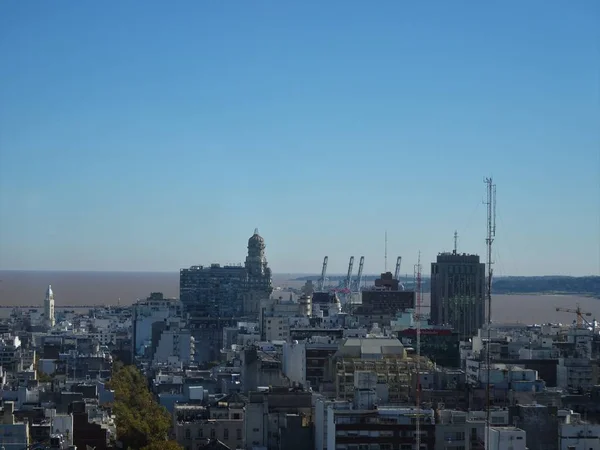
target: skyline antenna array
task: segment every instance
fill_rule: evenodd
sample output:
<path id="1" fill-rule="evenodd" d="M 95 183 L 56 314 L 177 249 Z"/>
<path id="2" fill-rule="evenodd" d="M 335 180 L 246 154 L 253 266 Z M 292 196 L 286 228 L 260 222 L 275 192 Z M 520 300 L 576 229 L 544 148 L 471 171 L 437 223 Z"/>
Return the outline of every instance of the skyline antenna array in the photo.
<path id="1" fill-rule="evenodd" d="M 416 344 L 417 349 L 416 374 L 416 416 L 416 449 L 420 450 L 421 445 L 420 424 L 421 417 L 420 400 L 421 389 L 420 382 L 420 370 L 421 348 L 421 306 L 422 294 L 421 271 L 421 266 L 420 259 L 421 253 L 419 250 L 417 264 L 415 268 L 416 276 L 416 312 L 415 316 L 417 329 L 416 334 L 417 343 Z"/>
<path id="2" fill-rule="evenodd" d="M 496 186 L 493 182 L 492 177 L 484 179 L 487 189 L 487 200 L 483 203 L 487 205 L 487 235 L 486 239 L 487 253 L 487 267 L 488 271 L 487 278 L 487 321 L 486 368 L 487 373 L 486 388 L 486 444 L 489 445 L 490 437 L 490 376 L 491 372 L 490 368 L 491 362 L 490 350 L 491 332 L 491 296 L 493 269 L 492 268 L 492 245 L 495 239 L 496 227 Z"/>
<path id="3" fill-rule="evenodd" d="M 457 230 L 455 230 L 454 235 L 454 253 L 456 256 L 457 252 L 457 247 L 458 235 Z"/>
<path id="4" fill-rule="evenodd" d="M 385 241 L 384 258 L 384 272 L 387 273 L 387 229 L 385 232 Z"/>

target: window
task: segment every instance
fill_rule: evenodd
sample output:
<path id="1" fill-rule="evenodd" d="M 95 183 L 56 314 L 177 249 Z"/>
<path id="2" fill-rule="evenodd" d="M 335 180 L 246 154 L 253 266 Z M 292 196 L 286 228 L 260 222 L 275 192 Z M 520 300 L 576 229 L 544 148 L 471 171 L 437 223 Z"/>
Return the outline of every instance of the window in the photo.
<path id="1" fill-rule="evenodd" d="M 204 429 L 200 428 L 198 430 L 197 436 L 198 434 L 198 438 L 203 438 L 203 430 Z"/>
<path id="2" fill-rule="evenodd" d="M 216 430 L 213 428 L 212 427 L 210 433 L 211 439 L 215 439 L 216 437 Z"/>
<path id="3" fill-rule="evenodd" d="M 190 439 L 191 437 L 191 430 L 188 428 L 186 428 L 185 431 L 185 435 L 186 439 Z"/>
<path id="4" fill-rule="evenodd" d="M 236 436 L 237 440 L 242 440 L 242 430 L 238 428 L 236 431 Z"/>
<path id="5" fill-rule="evenodd" d="M 228 428 L 224 428 L 223 433 L 223 439 L 225 440 L 229 439 L 229 432 Z"/>

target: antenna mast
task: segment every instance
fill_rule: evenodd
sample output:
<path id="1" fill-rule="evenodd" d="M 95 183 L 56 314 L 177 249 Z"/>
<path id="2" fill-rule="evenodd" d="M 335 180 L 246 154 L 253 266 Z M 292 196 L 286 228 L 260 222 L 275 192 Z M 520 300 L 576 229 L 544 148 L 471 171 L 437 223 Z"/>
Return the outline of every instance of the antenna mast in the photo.
<path id="1" fill-rule="evenodd" d="M 491 296 L 493 269 L 492 268 L 492 245 L 495 237 L 496 225 L 496 186 L 493 182 L 492 177 L 483 180 L 487 187 L 487 201 L 483 203 L 487 204 L 487 235 L 486 239 L 487 251 L 487 267 L 488 271 L 487 278 L 487 317 L 486 321 L 487 325 L 486 365 L 487 376 L 486 385 L 486 425 L 487 445 L 489 445 L 490 435 L 490 374 L 491 358 L 490 354 L 491 330 Z"/>
<path id="2" fill-rule="evenodd" d="M 385 232 L 385 242 L 384 259 L 384 272 L 388 273 L 387 272 L 387 229 Z"/>
<path id="3" fill-rule="evenodd" d="M 458 234 L 456 230 L 455 229 L 454 236 L 454 255 L 458 254 L 457 253 L 457 246 Z"/>
<path id="4" fill-rule="evenodd" d="M 416 268 L 416 314 L 415 314 L 417 330 L 416 329 L 417 346 L 416 376 L 416 411 L 417 415 L 416 420 L 416 449 L 420 450 L 421 439 L 420 430 L 421 413 L 420 404 L 421 387 L 420 382 L 420 371 L 421 349 L 421 306 L 422 292 L 421 273 L 420 252 L 419 250 L 418 261 Z"/>

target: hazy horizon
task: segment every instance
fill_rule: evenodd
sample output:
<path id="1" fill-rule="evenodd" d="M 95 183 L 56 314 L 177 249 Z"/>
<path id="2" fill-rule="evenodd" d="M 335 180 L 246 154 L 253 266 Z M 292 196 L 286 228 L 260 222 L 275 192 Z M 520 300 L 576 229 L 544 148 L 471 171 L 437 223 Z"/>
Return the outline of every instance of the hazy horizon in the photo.
<path id="1" fill-rule="evenodd" d="M 0 271 L 0 306 L 29 306 L 42 307 L 45 292 L 48 284 L 53 286 L 56 307 L 69 306 L 114 305 L 128 305 L 139 299 L 145 298 L 152 292 L 162 292 L 168 297 L 179 297 L 179 272 L 156 273 L 110 272 L 71 272 L 59 271 L 55 272 L 41 271 Z M 538 323 L 542 321 L 561 321 L 568 324 L 572 320 L 570 315 L 556 312 L 555 307 L 573 308 L 576 304 L 580 304 L 583 310 L 591 312 L 594 316 L 600 318 L 600 299 L 574 295 L 551 295 L 543 294 L 523 295 L 519 294 L 511 295 L 493 294 L 493 310 L 496 320 Z M 273 274 L 274 286 L 300 288 L 304 282 L 291 280 L 284 275 Z M 424 307 L 429 304 L 429 293 L 424 293 L 423 298 Z M 281 296 L 288 295 L 282 291 Z"/>
<path id="2" fill-rule="evenodd" d="M 1 274 L 4 272 L 37 272 L 60 273 L 98 273 L 117 274 L 121 273 L 142 274 L 179 274 L 181 268 L 176 270 L 88 270 L 82 269 L 78 270 L 62 269 L 0 269 L 0 282 L 2 281 Z M 508 274 L 506 275 L 497 275 L 493 278 L 523 277 L 527 278 L 544 277 L 596 277 L 600 275 L 596 274 L 573 275 L 557 274 L 529 275 L 514 275 Z M 283 272 L 273 271 L 273 276 L 286 276 L 301 277 L 312 276 L 319 277 L 321 272 Z M 332 276 L 339 277 L 346 276 L 348 272 L 340 272 L 336 273 L 327 271 L 327 278 Z M 363 276 L 380 276 L 382 272 L 363 272 Z M 400 277 L 412 276 L 412 274 L 402 272 Z M 426 271 L 422 273 L 422 277 L 430 277 Z M 355 266 L 352 275 L 356 276 L 357 267 Z M 388 272 L 393 272 L 393 268 L 388 268 Z M 205 264 L 205 268 L 211 264 Z M 423 269 L 429 269 L 428 265 Z"/>

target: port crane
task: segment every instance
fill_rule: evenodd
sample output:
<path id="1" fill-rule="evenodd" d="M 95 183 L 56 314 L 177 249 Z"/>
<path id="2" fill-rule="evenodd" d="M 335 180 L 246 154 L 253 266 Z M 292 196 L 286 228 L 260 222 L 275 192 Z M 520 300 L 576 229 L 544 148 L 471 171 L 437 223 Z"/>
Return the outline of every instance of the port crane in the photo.
<path id="1" fill-rule="evenodd" d="M 321 275 L 318 281 L 317 287 L 317 291 L 322 291 L 324 288 L 325 281 L 327 269 L 328 260 L 328 256 L 325 256 L 324 258 Z"/>
<path id="2" fill-rule="evenodd" d="M 579 303 L 576 308 L 577 309 L 575 309 L 556 307 L 556 311 L 559 312 L 565 312 L 572 313 L 576 314 L 577 318 L 577 328 L 582 328 L 583 326 L 583 322 L 585 321 L 589 326 L 593 326 L 583 317 L 585 316 L 589 316 L 593 315 L 589 312 L 586 312 L 582 311 L 579 305 Z"/>
<path id="3" fill-rule="evenodd" d="M 350 289 L 354 292 L 359 292 L 361 287 L 362 282 L 362 278 L 364 263 L 364 256 L 361 256 L 360 258 L 358 272 L 357 276 L 353 283 L 352 289 Z"/>
<path id="4" fill-rule="evenodd" d="M 397 259 L 394 279 L 399 280 L 400 274 L 401 265 L 402 257 L 398 255 Z"/>
<path id="5" fill-rule="evenodd" d="M 352 273 L 354 261 L 354 256 L 351 256 L 349 262 L 348 270 L 346 279 L 344 285 L 345 290 L 349 290 L 351 286 L 352 277 Z"/>

